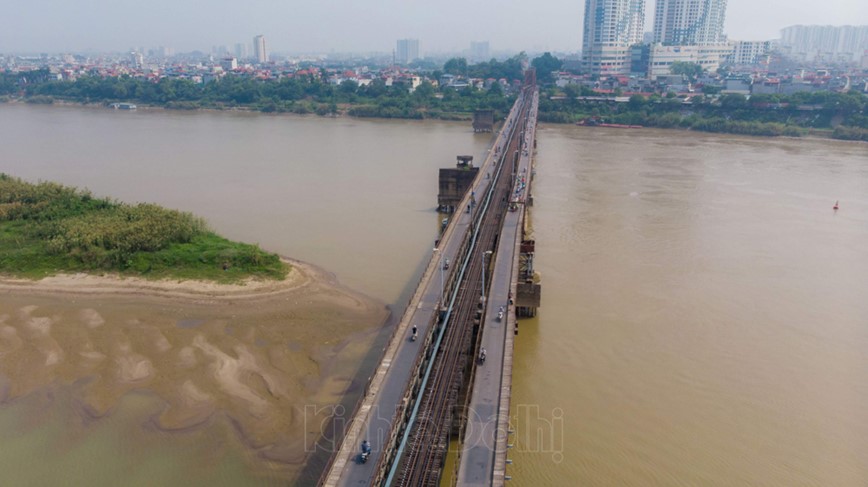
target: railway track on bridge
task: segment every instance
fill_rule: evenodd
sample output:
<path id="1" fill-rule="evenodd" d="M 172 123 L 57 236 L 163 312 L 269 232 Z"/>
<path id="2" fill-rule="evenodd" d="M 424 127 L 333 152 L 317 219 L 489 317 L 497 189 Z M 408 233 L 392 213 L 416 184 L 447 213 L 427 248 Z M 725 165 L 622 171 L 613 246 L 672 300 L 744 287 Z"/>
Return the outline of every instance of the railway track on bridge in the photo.
<path id="1" fill-rule="evenodd" d="M 391 485 L 404 486 L 438 486 L 449 443 L 450 433 L 459 403 L 460 389 L 475 366 L 478 345 L 472 340 L 474 326 L 482 322 L 485 307 L 482 301 L 483 266 L 492 263 L 483 256 L 488 251 L 496 252 L 497 240 L 515 176 L 514 171 L 518 155 L 522 149 L 523 128 L 527 119 L 533 86 L 527 86 L 524 90 L 519 115 L 511 126 L 508 141 L 498 160 L 491 186 L 484 199 L 476 205 L 478 214 L 474 219 L 475 233 L 471 230 L 470 243 L 465 251 L 463 273 L 452 309 L 443 325 L 443 336 L 425 388 L 418 400 L 419 406 L 409 432 L 399 452 L 397 467 L 390 473 Z"/>

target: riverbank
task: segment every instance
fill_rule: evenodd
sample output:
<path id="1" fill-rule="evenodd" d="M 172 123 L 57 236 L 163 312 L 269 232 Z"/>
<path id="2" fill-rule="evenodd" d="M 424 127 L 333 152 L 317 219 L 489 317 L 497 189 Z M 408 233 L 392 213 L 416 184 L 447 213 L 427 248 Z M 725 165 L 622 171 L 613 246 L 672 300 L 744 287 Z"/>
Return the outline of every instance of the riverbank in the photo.
<path id="1" fill-rule="evenodd" d="M 360 119 L 372 119 L 387 120 L 394 119 L 454 121 L 468 122 L 472 120 L 473 112 L 451 112 L 433 111 L 415 112 L 411 114 L 392 113 L 383 115 L 375 106 L 368 104 L 338 104 L 335 111 L 310 109 L 298 110 L 279 109 L 270 107 L 238 106 L 222 106 L 218 107 L 206 106 L 178 105 L 151 105 L 137 102 L 135 111 L 163 111 L 168 110 L 213 113 L 233 112 L 238 113 L 257 113 L 277 115 L 327 117 L 325 118 L 348 117 Z M 27 98 L 9 98 L 5 100 L 0 100 L 0 104 L 5 103 L 12 105 L 19 104 L 51 105 L 103 109 L 111 108 L 109 102 L 80 102 L 54 98 L 40 102 L 32 102 Z"/>
<path id="2" fill-rule="evenodd" d="M 237 283 L 219 283 L 214 281 L 174 279 L 148 279 L 112 273 L 93 274 L 89 273 L 60 273 L 37 280 L 27 279 L 0 274 L 0 292 L 25 292 L 29 294 L 58 295 L 87 295 L 102 294 L 111 296 L 128 295 L 147 297 L 156 297 L 190 301 L 239 300 L 262 299 L 282 293 L 286 293 L 307 285 L 314 278 L 327 280 L 331 279 L 325 272 L 300 261 L 282 257 L 281 262 L 291 269 L 283 280 L 277 280 L 249 277 Z"/>
<path id="3" fill-rule="evenodd" d="M 422 107 L 405 108 L 397 110 L 390 106 L 382 106 L 369 99 L 367 103 L 323 103 L 310 100 L 301 100 L 288 105 L 275 103 L 238 105 L 239 104 L 207 103 L 188 101 L 173 101 L 162 104 L 151 104 L 136 100 L 134 110 L 169 110 L 215 112 L 239 112 L 302 115 L 313 115 L 325 117 L 334 117 L 347 116 L 356 118 L 430 120 L 455 121 L 470 121 L 473 117 L 473 111 L 450 110 Z M 8 97 L 0 98 L 0 104 L 19 104 L 42 105 L 75 106 L 98 108 L 112 108 L 111 104 L 117 102 L 112 100 L 92 102 L 78 101 L 41 95 L 26 97 Z"/>
<path id="4" fill-rule="evenodd" d="M 855 140 L 868 141 L 868 128 L 865 117 L 866 98 L 858 93 L 819 92 L 769 96 L 765 95 L 746 96 L 739 94 L 726 94 L 718 96 L 666 94 L 666 96 L 633 94 L 628 99 L 611 96 L 562 96 L 550 89 L 541 99 L 540 121 L 555 123 L 611 124 L 663 128 L 675 128 L 706 132 L 769 137 L 785 136 L 798 137 L 809 134 L 841 140 Z"/>
<path id="5" fill-rule="evenodd" d="M 71 390 L 75 410 L 83 422 L 90 423 L 110 415 L 121 399 L 130 392 L 148 392 L 166 404 L 160 414 L 142 419 L 144 427 L 164 432 L 186 432 L 229 422 L 257 468 L 265 466 L 290 478 L 302 465 L 313 442 L 319 438 L 308 429 L 317 426 L 323 412 L 308 414 L 307 406 L 335 405 L 350 390 L 358 363 L 355 356 L 364 353 L 389 314 L 383 304 L 339 285 L 334 276 L 308 263 L 285 259 L 292 269 L 283 281 L 248 280 L 240 284 L 222 285 L 209 282 L 168 280 L 156 281 L 110 275 L 63 274 L 36 281 L 1 277 L 0 287 L 0 407 L 42 390 L 63 386 Z"/>
<path id="6" fill-rule="evenodd" d="M 860 133 L 853 132 L 861 129 L 851 127 L 827 128 L 807 128 L 770 123 L 754 124 L 725 121 L 714 118 L 696 126 L 691 125 L 697 120 L 691 119 L 685 122 L 668 118 L 660 122 L 642 118 L 628 117 L 624 119 L 635 125 L 649 128 L 741 135 L 771 138 L 783 137 L 810 138 L 865 142 L 864 128 Z M 371 110 L 372 105 L 361 105 L 339 104 L 335 112 L 273 110 L 250 106 L 196 107 L 137 104 L 139 110 L 152 111 L 174 110 L 218 113 L 222 112 L 263 113 L 278 115 L 303 116 L 312 115 L 329 118 L 340 117 L 387 120 L 392 119 L 459 121 L 471 121 L 473 116 L 472 112 L 433 112 L 420 115 L 416 114 L 405 116 L 395 113 L 385 116 L 380 115 L 377 110 Z M 548 114 L 541 113 L 540 122 L 556 125 L 572 125 L 586 115 L 564 116 L 560 111 Z M 58 99 L 54 99 L 51 104 L 62 106 L 72 106 L 105 109 L 107 103 L 85 103 Z M 12 99 L 6 101 L 11 104 L 28 104 L 27 99 Z"/>

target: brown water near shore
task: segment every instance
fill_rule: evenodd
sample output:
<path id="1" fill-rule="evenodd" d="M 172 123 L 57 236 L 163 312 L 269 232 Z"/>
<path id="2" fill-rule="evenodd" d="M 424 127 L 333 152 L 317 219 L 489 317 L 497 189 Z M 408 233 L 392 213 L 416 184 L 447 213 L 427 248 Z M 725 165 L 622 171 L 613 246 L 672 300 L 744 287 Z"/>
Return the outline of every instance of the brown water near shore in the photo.
<path id="1" fill-rule="evenodd" d="M 30 403 L 40 422 L 59 413 L 51 407 L 71 408 L 79 425 L 99 424 L 123 405 L 135 405 L 145 430 L 162 433 L 187 433 L 216 428 L 225 430 L 221 443 L 240 441 L 238 448 L 256 478 L 277 480 L 295 477 L 319 436 L 326 409 L 315 407 L 338 403 L 352 385 L 356 369 L 386 317 L 386 309 L 377 302 L 337 286 L 327 274 L 297 261 L 286 282 L 271 292 L 240 296 L 213 291 L 210 295 L 169 297 L 180 292 L 175 284 L 160 297 L 153 288 L 138 295 L 120 294 L 129 285 L 125 281 L 103 279 L 103 289 L 94 292 L 75 285 L 44 290 L 34 286 L 5 286 L 0 301 L 0 404 Z M 124 399 L 134 391 L 139 399 Z M 33 478 L 24 475 L 21 484 Z"/>

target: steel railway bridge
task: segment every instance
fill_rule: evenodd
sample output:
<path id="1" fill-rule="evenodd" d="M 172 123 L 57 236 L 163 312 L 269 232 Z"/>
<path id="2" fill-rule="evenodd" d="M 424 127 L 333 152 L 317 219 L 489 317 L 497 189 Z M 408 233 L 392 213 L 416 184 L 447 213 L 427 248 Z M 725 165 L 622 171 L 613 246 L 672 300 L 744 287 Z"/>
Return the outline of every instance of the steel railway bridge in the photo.
<path id="1" fill-rule="evenodd" d="M 415 292 L 359 402 L 341 442 L 320 479 L 320 485 L 438 486 L 444 474 L 453 476 L 457 485 L 502 485 L 505 479 L 511 373 L 512 339 L 517 332 L 516 311 L 521 299 L 519 286 L 528 284 L 524 234 L 525 205 L 529 203 L 538 98 L 533 71 L 528 72 L 522 89 L 475 180 L 442 235 Z M 464 439 L 457 472 L 442 472 L 451 437 Z M 373 450 L 365 463 L 360 462 L 360 444 L 367 439 Z M 485 361 L 478 359 L 483 348 L 487 351 Z M 411 339 L 413 329 L 419 334 L 416 340 Z"/>

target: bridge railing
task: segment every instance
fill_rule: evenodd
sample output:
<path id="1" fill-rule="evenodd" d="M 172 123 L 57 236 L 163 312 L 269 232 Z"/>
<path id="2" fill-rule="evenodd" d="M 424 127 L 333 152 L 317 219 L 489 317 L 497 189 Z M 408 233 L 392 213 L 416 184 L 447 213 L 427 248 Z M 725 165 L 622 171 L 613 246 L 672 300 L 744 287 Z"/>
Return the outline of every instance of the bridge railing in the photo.
<path id="1" fill-rule="evenodd" d="M 426 337 L 425 346 L 426 352 L 418 356 L 413 366 L 413 371 L 404 387 L 405 394 L 399 409 L 395 410 L 390 420 L 390 430 L 388 446 L 384 450 L 378 462 L 377 469 L 377 476 L 374 480 L 373 485 L 381 484 L 384 476 L 392 469 L 387 470 L 386 466 L 394 463 L 398 454 L 398 437 L 404 433 L 406 428 L 411 427 L 407 423 L 412 415 L 408 415 L 422 390 L 415 388 L 423 377 L 422 371 L 426 369 L 429 362 L 435 358 L 435 350 L 439 345 L 439 341 L 432 342 L 434 335 L 439 334 L 446 325 L 452 309 L 451 303 L 446 310 L 446 318 L 439 323 L 440 309 L 433 317 L 428 327 L 430 331 Z M 474 221 L 471 221 L 463 237 L 455 258 L 455 262 L 465 262 L 473 237 Z M 454 295 L 456 291 L 455 286 L 456 278 L 463 274 L 459 270 L 459 266 L 453 266 L 449 273 L 448 284 L 444 289 L 443 296 Z M 457 211 L 464 211 L 470 200 L 471 194 L 467 193 L 458 206 Z M 449 231 L 455 227 L 450 223 Z M 467 264 L 460 266 L 461 271 Z M 489 184 L 493 184 L 493 178 Z M 397 419 L 402 416 L 401 421 Z"/>

